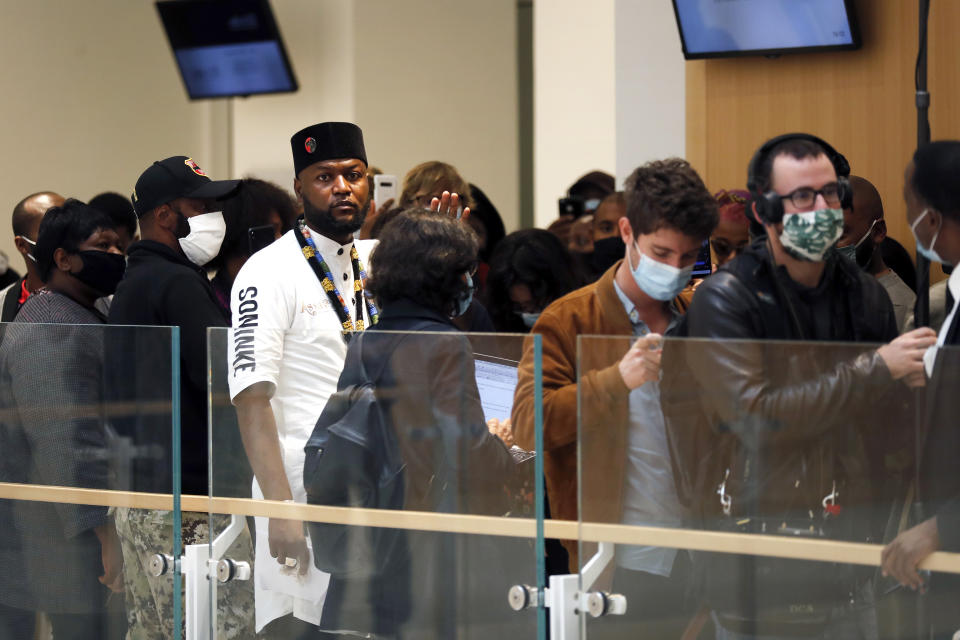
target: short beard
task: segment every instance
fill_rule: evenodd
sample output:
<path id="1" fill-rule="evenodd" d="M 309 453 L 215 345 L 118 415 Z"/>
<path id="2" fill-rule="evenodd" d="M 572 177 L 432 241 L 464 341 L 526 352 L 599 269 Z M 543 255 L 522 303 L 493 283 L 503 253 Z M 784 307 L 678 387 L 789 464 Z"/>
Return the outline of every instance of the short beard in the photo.
<path id="1" fill-rule="evenodd" d="M 304 217 L 308 225 L 314 230 L 331 239 L 354 233 L 362 228 L 370 206 L 370 199 L 361 207 L 350 220 L 337 220 L 331 213 L 329 208 L 323 209 L 314 207 L 307 198 L 303 198 Z"/>

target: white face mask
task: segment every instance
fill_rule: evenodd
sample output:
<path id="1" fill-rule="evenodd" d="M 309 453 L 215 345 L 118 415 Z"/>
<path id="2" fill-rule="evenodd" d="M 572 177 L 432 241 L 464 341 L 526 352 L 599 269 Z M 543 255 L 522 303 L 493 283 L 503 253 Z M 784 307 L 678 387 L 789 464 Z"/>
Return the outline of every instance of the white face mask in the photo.
<path id="1" fill-rule="evenodd" d="M 820 209 L 815 211 L 785 214 L 783 218 L 783 229 L 779 237 L 783 246 L 789 254 L 798 259 L 816 262 L 822 261 L 825 254 L 836 242 L 842 236 L 843 222 L 843 213 L 841 209 Z"/>
<path id="2" fill-rule="evenodd" d="M 36 242 L 31 240 L 24 236 L 20 236 L 22 239 L 33 247 L 35 252 L 36 246 Z M 36 263 L 37 261 L 33 253 L 27 253 L 27 258 Z"/>
<path id="3" fill-rule="evenodd" d="M 212 212 L 186 218 L 191 232 L 186 236 L 179 239 L 180 246 L 187 258 L 197 266 L 203 266 L 210 262 L 219 253 L 226 231 L 226 226 L 222 212 Z"/>

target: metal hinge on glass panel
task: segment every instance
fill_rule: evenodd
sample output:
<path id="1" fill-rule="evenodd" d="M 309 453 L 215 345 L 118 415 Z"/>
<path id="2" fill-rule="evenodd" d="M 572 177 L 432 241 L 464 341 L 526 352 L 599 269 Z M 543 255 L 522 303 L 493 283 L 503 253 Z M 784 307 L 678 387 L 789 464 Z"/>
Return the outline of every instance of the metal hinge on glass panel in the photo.
<path id="1" fill-rule="evenodd" d="M 240 516 L 233 515 L 227 528 L 210 543 L 185 545 L 183 558 L 174 558 L 170 555 L 159 553 L 151 556 L 148 568 L 151 575 L 157 577 L 169 574 L 178 564 L 185 579 L 184 593 L 186 640 L 202 640 L 209 637 L 211 629 L 215 629 L 217 624 L 216 595 L 217 585 L 235 580 L 250 580 L 252 573 L 250 563 L 223 557 L 226 551 L 241 534 L 244 527 L 244 519 Z"/>
<path id="2" fill-rule="evenodd" d="M 598 552 L 587 562 L 580 574 L 555 575 L 550 577 L 550 586 L 543 591 L 542 605 L 549 610 L 550 640 L 581 640 L 580 614 L 585 612 L 595 618 L 611 615 L 624 615 L 627 609 L 626 596 L 600 591 L 588 591 L 613 559 L 615 546 L 611 543 L 599 543 Z M 509 590 L 508 597 L 510 606 L 517 611 L 540 606 L 541 600 L 536 588 L 526 585 L 515 585 Z"/>

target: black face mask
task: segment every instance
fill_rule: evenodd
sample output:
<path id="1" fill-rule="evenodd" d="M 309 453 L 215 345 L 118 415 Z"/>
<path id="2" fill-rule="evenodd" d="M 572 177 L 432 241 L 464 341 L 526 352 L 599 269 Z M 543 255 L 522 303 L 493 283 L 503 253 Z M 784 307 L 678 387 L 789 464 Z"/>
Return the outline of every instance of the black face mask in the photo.
<path id="1" fill-rule="evenodd" d="M 588 256 L 587 260 L 591 268 L 597 273 L 604 273 L 619 260 L 623 259 L 625 255 L 625 245 L 622 239 L 618 236 L 607 238 L 594 242 L 594 252 Z"/>
<path id="2" fill-rule="evenodd" d="M 76 273 L 70 272 L 76 278 L 104 296 L 112 295 L 125 274 L 126 260 L 123 255 L 99 250 L 80 251 L 76 254 L 81 258 L 83 265 L 82 269 Z"/>

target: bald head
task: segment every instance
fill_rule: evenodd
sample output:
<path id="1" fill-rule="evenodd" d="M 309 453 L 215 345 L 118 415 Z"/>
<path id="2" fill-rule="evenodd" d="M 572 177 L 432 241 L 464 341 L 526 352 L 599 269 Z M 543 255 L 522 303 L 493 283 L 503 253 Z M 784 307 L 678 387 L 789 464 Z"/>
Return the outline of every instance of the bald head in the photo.
<path id="1" fill-rule="evenodd" d="M 27 196 L 16 205 L 13 211 L 12 220 L 13 232 L 15 236 L 24 236 L 36 242 L 37 233 L 42 217 L 51 207 L 64 205 L 65 199 L 60 195 L 54 192 L 39 192 Z"/>
<path id="2" fill-rule="evenodd" d="M 874 220 L 883 218 L 884 213 L 882 201 L 879 193 L 873 184 L 864 178 L 851 175 L 849 178 L 852 190 L 852 209 L 855 216 L 859 219 L 869 224 Z"/>

